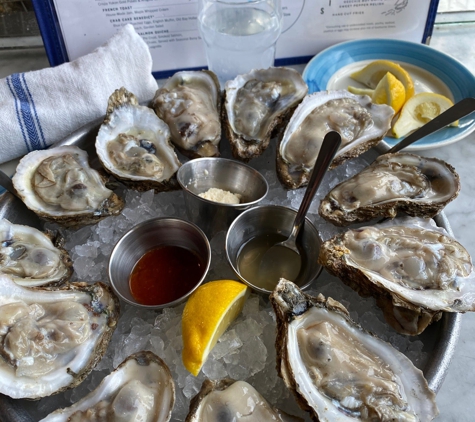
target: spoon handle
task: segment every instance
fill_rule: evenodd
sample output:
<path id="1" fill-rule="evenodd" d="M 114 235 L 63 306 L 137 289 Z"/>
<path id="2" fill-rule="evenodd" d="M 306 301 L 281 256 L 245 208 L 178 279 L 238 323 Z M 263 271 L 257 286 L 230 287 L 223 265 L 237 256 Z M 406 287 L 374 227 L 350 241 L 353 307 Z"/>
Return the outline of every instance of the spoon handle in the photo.
<path id="1" fill-rule="evenodd" d="M 4 172 L 0 170 L 0 186 L 4 187 L 5 189 L 14 195 L 18 197 L 18 195 L 13 185 L 12 181 L 8 175 L 4 173 Z"/>
<path id="2" fill-rule="evenodd" d="M 447 126 L 456 121 L 475 111 L 475 98 L 470 98 L 470 97 L 462 100 L 457 103 L 423 126 L 405 138 L 390 149 L 387 153 L 395 153 L 428 135 L 446 127 Z"/>
<path id="3" fill-rule="evenodd" d="M 316 192 L 317 191 L 326 172 L 341 144 L 341 137 L 339 133 L 334 131 L 326 133 L 321 147 L 306 190 L 295 219 L 293 228 L 289 238 L 296 238 L 300 230 L 301 225 L 305 221 L 305 217 Z"/>

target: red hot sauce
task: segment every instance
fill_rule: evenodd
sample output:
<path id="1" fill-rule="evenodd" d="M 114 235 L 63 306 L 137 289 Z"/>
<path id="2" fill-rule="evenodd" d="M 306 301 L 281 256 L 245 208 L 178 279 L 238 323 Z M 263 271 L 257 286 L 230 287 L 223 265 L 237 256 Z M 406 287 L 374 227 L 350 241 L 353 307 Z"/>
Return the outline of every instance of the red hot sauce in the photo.
<path id="1" fill-rule="evenodd" d="M 187 249 L 178 246 L 164 245 L 146 252 L 135 265 L 130 276 L 129 281 L 130 290 L 132 295 L 137 302 L 144 305 L 160 305 L 168 303 L 180 298 L 194 288 L 204 274 L 205 266 L 199 256 Z"/>

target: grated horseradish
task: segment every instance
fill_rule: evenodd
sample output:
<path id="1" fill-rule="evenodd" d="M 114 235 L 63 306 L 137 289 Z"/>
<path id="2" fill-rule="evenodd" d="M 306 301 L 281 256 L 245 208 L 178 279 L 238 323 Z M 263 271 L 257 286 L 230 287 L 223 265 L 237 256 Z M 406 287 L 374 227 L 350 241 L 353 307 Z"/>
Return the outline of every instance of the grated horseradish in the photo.
<path id="1" fill-rule="evenodd" d="M 211 188 L 204 193 L 200 193 L 199 196 L 205 199 L 216 202 L 228 204 L 239 204 L 240 202 L 241 195 L 232 193 L 218 188 Z"/>

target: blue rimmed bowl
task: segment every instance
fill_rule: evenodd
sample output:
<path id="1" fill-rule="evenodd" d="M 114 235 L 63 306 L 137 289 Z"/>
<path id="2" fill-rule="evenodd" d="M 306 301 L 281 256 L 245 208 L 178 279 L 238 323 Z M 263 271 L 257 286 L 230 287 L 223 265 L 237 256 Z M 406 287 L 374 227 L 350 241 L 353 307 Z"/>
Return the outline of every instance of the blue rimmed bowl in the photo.
<path id="1" fill-rule="evenodd" d="M 346 89 L 349 83 L 356 86 L 359 84 L 349 78 L 349 74 L 356 70 L 360 69 L 373 60 L 381 59 L 390 60 L 400 64 L 410 73 L 414 80 L 416 92 L 420 92 L 429 90 L 450 97 L 455 103 L 467 97 L 475 97 L 475 77 L 462 63 L 450 56 L 423 44 L 390 39 L 363 39 L 340 43 L 324 50 L 315 56 L 307 65 L 303 73 L 303 78 L 309 87 L 309 93 L 331 89 Z M 448 127 L 417 142 L 405 150 L 421 150 L 448 145 L 462 139 L 475 130 L 475 112 L 459 121 L 459 127 Z M 401 140 L 386 136 L 385 140 L 391 147 Z"/>

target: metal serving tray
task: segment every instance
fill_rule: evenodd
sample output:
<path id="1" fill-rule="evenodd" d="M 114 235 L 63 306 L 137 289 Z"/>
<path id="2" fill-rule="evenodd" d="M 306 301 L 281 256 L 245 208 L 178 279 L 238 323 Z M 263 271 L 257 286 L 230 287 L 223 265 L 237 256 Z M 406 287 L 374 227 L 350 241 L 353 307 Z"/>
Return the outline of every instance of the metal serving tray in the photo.
<path id="1" fill-rule="evenodd" d="M 424 344 L 423 351 L 428 353 L 428 359 L 423 371 L 431 389 L 437 393 L 442 384 L 457 344 L 461 323 L 461 314 L 455 313 L 444 313 L 440 321 L 431 325 L 418 337 Z M 24 224 L 40 228 L 42 227 L 40 219 L 32 212 L 27 209 L 20 200 L 8 192 L 0 195 L 0 218 L 5 218 L 14 223 Z M 104 118 L 100 118 L 74 132 L 56 145 L 75 145 L 87 151 L 89 155 L 92 167 L 100 168 L 94 147 L 95 137 Z M 26 400 L 15 400 L 0 394 L 0 421 L 5 422 L 34 422 L 33 418 L 23 407 Z M 448 220 L 443 212 L 434 219 L 438 225 L 446 229 L 450 235 L 453 235 Z M 388 150 L 389 146 L 382 141 L 377 149 L 371 153 L 375 156 Z"/>

